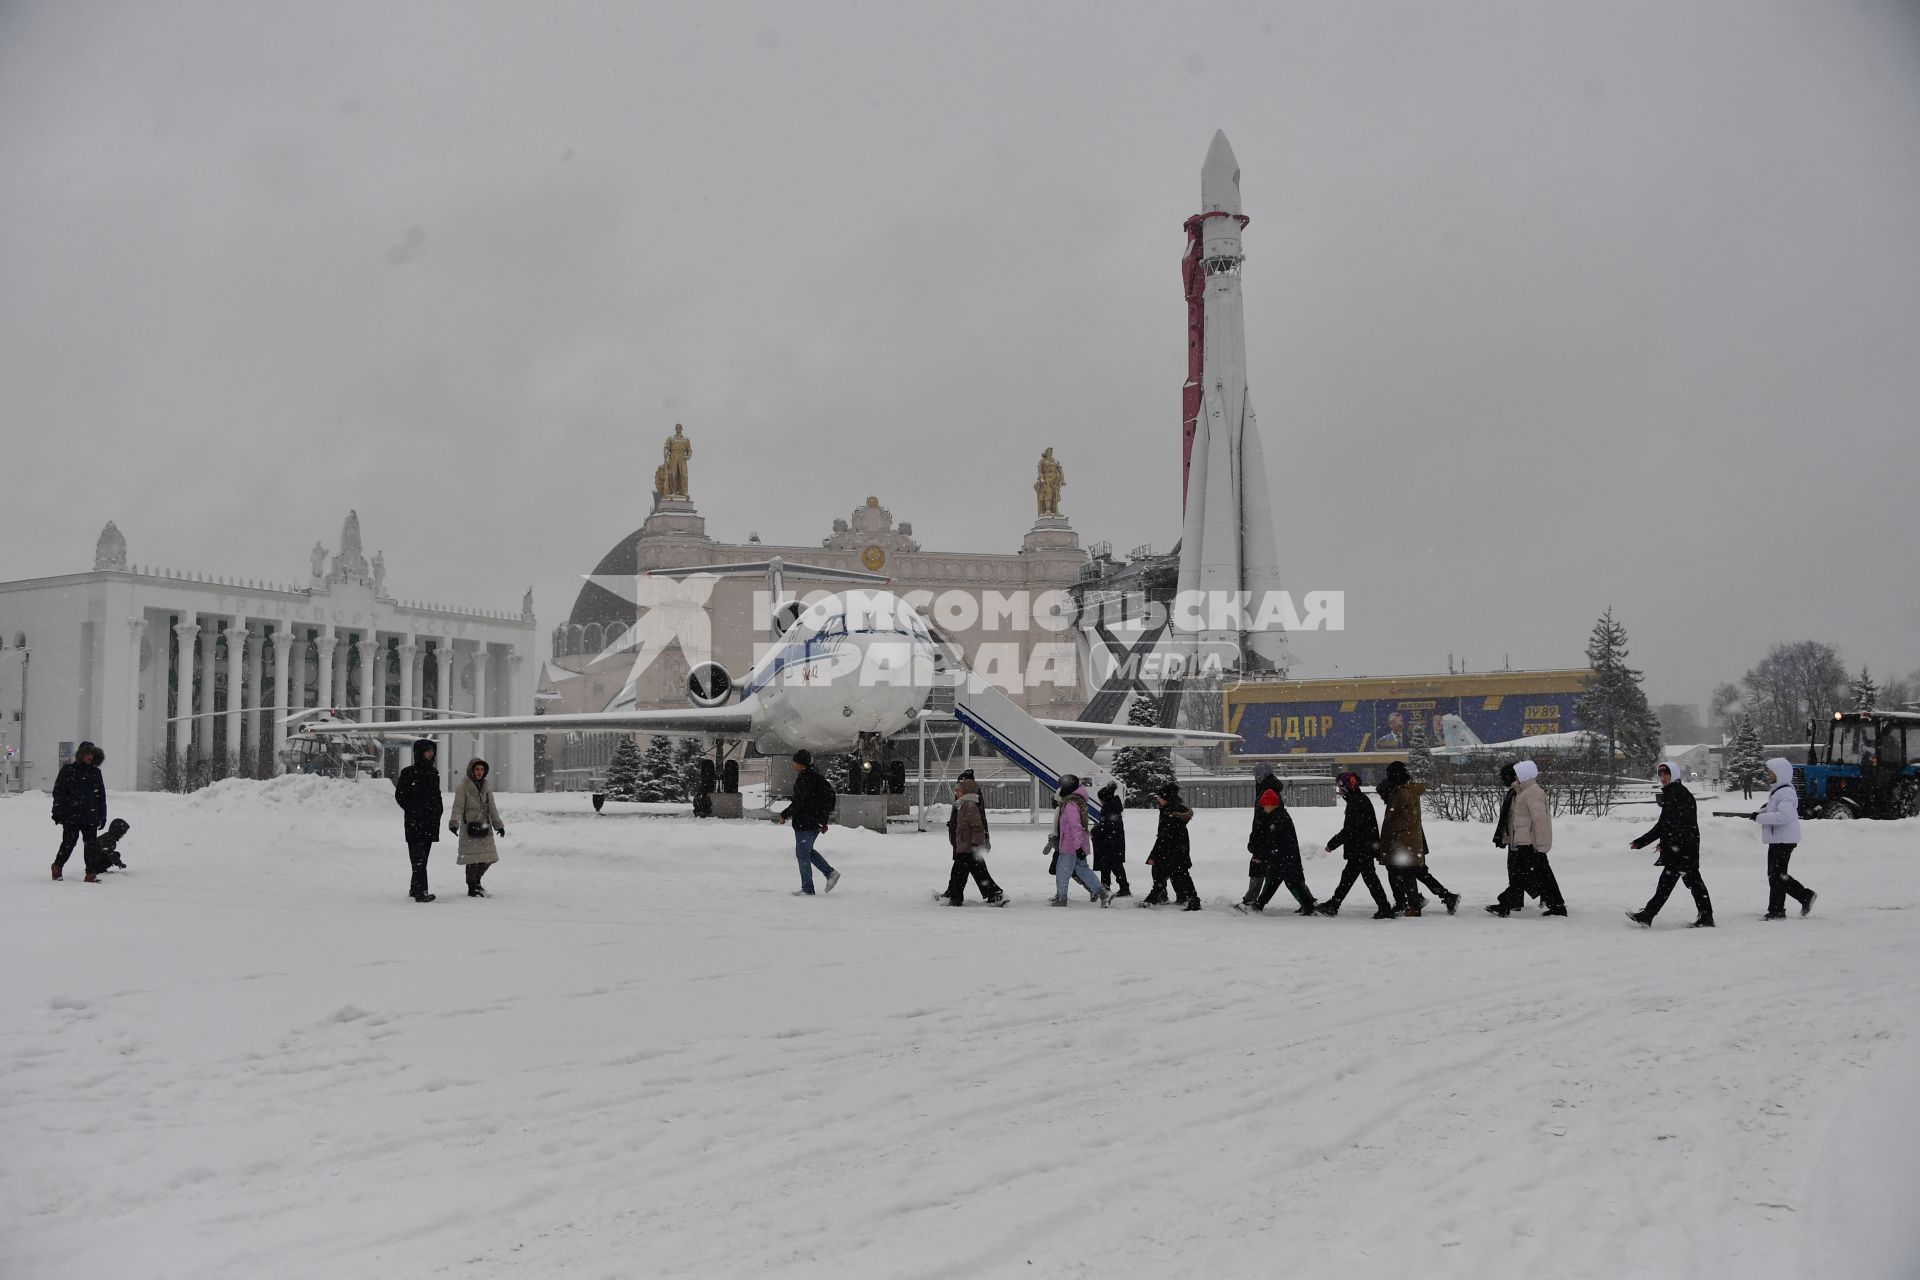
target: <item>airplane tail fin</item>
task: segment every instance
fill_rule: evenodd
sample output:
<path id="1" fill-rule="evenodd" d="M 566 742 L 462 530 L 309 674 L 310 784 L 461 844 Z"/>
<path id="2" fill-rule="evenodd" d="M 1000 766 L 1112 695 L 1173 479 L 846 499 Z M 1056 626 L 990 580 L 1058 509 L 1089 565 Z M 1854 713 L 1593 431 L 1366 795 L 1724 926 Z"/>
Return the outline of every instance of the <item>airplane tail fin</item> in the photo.
<path id="1" fill-rule="evenodd" d="M 1442 717 L 1443 745 L 1450 751 L 1466 751 L 1484 747 L 1484 743 L 1457 714 L 1447 714 Z"/>
<path id="2" fill-rule="evenodd" d="M 800 603 L 786 593 L 785 580 L 788 576 L 841 583 L 884 584 L 891 580 L 884 574 L 791 562 L 777 556 L 758 561 L 690 566 L 648 570 L 648 576 L 682 578 L 702 575 L 717 577 L 765 575 L 773 607 L 769 623 L 769 638 L 777 641 L 796 621 L 801 611 Z"/>

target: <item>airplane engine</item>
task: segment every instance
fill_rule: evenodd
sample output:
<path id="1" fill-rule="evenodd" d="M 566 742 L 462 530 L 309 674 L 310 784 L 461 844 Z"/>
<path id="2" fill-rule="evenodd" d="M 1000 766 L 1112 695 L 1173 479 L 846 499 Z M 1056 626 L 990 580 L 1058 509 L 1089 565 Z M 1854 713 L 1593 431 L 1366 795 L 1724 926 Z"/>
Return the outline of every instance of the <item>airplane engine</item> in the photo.
<path id="1" fill-rule="evenodd" d="M 691 705 L 701 708 L 714 708 L 725 704 L 733 693 L 733 681 L 726 669 L 717 662 L 707 661 L 699 664 L 690 671 L 687 682 L 687 696 Z"/>
<path id="2" fill-rule="evenodd" d="M 773 629 L 776 635 L 783 635 L 791 629 L 805 610 L 803 602 L 797 599 L 789 598 L 780 602 L 773 610 Z"/>

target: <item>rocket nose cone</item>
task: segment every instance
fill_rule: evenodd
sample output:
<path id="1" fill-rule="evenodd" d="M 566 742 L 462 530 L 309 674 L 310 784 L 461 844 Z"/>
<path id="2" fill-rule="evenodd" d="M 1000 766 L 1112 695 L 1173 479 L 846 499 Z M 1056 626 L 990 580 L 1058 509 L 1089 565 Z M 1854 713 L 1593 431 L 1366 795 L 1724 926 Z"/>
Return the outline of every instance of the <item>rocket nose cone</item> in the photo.
<path id="1" fill-rule="evenodd" d="M 1202 179 L 1202 211 L 1238 214 L 1242 212 L 1240 194 L 1240 172 L 1238 162 L 1223 131 L 1216 131 L 1203 164 Z"/>

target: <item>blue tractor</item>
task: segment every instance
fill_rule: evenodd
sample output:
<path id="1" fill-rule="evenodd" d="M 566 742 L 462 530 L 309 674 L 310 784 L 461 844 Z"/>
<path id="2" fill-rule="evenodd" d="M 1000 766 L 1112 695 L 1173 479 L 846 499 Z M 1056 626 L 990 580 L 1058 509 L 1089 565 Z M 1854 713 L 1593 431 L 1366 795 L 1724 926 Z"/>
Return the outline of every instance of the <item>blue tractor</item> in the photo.
<path id="1" fill-rule="evenodd" d="M 1841 819 L 1862 818 L 1891 819 L 1920 815 L 1920 712 L 1850 711 L 1834 713 L 1829 724 L 1828 744 L 1824 754 L 1810 742 L 1809 763 L 1796 771 L 1801 812 L 1804 817 Z"/>

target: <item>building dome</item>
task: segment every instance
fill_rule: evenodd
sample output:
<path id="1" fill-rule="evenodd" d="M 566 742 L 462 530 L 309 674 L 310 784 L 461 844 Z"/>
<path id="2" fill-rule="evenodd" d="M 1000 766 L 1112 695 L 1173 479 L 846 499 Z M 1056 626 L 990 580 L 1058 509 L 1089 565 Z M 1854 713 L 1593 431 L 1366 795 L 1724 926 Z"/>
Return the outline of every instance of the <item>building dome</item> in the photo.
<path id="1" fill-rule="evenodd" d="M 616 622 L 630 627 L 636 619 L 637 610 L 633 603 L 590 580 L 583 583 L 567 620 L 567 626 L 607 625 Z M 641 530 L 635 530 L 615 544 L 598 562 L 592 571 L 593 578 L 631 578 L 638 573 L 637 545 Z"/>

